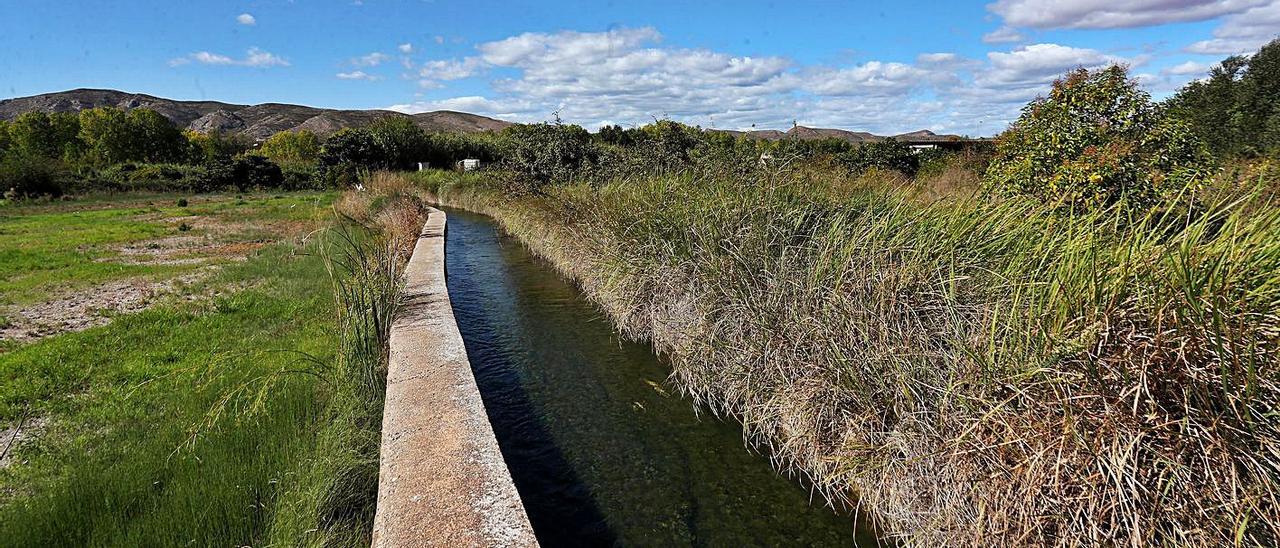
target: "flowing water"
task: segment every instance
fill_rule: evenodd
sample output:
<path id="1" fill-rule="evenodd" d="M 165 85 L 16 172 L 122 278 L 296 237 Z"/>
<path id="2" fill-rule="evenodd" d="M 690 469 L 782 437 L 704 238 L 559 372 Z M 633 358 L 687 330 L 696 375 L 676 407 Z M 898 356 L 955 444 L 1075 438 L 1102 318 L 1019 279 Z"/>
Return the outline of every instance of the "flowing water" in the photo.
<path id="1" fill-rule="evenodd" d="M 691 401 L 677 396 L 666 382 L 667 365 L 645 345 L 620 340 L 600 312 L 550 266 L 501 231 L 490 218 L 449 209 L 446 248 L 447 279 L 452 304 L 489 418 L 538 538 L 544 547 L 617 545 L 634 546 L 875 546 L 874 539 L 846 512 L 833 511 L 799 482 L 777 475 L 765 457 L 745 447 L 740 425 L 697 412 Z"/>

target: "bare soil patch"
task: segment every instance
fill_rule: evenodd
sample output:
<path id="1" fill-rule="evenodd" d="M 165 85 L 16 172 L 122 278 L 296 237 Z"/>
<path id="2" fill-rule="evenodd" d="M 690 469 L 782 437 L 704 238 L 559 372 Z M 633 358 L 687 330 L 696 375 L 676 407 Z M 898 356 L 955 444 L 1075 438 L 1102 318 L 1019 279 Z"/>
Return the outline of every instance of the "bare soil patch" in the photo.
<path id="1" fill-rule="evenodd" d="M 0 328 L 0 340 L 26 341 L 65 332 L 79 331 L 108 323 L 115 314 L 141 311 L 154 304 L 161 296 L 171 293 L 182 285 L 195 282 L 211 273 L 212 268 L 164 280 L 137 278 L 114 281 L 84 290 L 74 292 L 49 301 L 5 311 L 8 324 Z"/>
<path id="2" fill-rule="evenodd" d="M 15 461 L 15 455 L 18 449 L 23 443 L 38 437 L 49 424 L 49 417 L 36 416 L 34 417 L 24 417 L 14 424 L 0 427 L 0 469 L 6 468 Z"/>

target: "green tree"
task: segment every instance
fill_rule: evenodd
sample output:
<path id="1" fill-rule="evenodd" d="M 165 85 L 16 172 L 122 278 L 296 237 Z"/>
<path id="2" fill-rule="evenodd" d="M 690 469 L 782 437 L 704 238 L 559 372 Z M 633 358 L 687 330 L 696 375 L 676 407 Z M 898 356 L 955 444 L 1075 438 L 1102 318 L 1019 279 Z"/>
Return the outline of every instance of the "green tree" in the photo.
<path id="1" fill-rule="evenodd" d="M 298 131 L 282 131 L 271 136 L 263 142 L 259 150 L 262 155 L 281 165 L 290 164 L 310 164 L 315 162 L 319 155 L 321 148 L 320 140 L 313 132 L 305 130 Z"/>
<path id="2" fill-rule="evenodd" d="M 1190 82 L 1166 102 L 1169 112 L 1188 125 L 1194 134 L 1215 153 L 1221 155 L 1254 155 L 1280 150 L 1280 38 L 1264 46 L 1253 56 L 1231 56 L 1212 68 L 1207 78 Z"/>
<path id="3" fill-rule="evenodd" d="M 914 176 L 919 166 L 919 158 L 909 145 L 891 138 L 881 140 L 864 142 L 839 153 L 839 147 L 829 144 L 821 145 L 824 150 L 828 148 L 837 151 L 836 156 L 837 160 L 855 173 L 860 173 L 872 168 L 894 170 L 909 176 Z"/>
<path id="4" fill-rule="evenodd" d="M 156 163 L 176 162 L 182 160 L 185 152 L 186 140 L 180 129 L 164 116 L 153 110 L 140 108 L 128 111 L 125 118 L 127 141 L 127 159 Z"/>
<path id="5" fill-rule="evenodd" d="M 209 163 L 228 160 L 246 151 L 250 147 L 247 138 L 239 134 L 228 134 L 217 131 L 204 133 L 193 130 L 186 130 L 182 133 L 186 141 L 186 145 L 188 161 L 196 163 Z"/>
<path id="6" fill-rule="evenodd" d="M 590 133 L 580 126 L 558 123 L 517 124 L 503 130 L 505 145 L 503 155 L 505 164 L 520 177 L 514 182 L 513 190 L 537 190 L 543 185 L 553 182 L 563 182 L 572 179 L 582 167 L 596 156 Z"/>
<path id="7" fill-rule="evenodd" d="M 114 107 L 98 107 L 81 111 L 79 115 L 80 128 L 79 136 L 86 149 L 86 155 L 90 162 L 96 165 L 103 166 L 127 161 L 135 155 L 135 141 L 130 131 L 130 125 L 124 111 Z"/>
<path id="8" fill-rule="evenodd" d="M 384 155 L 380 145 L 371 132 L 364 128 L 344 128 L 333 134 L 325 141 L 319 156 L 319 165 L 325 169 L 345 165 L 368 167 L 380 165 Z"/>
<path id="9" fill-rule="evenodd" d="M 381 156 L 370 167 L 397 169 L 407 169 L 414 166 L 417 161 L 424 161 L 429 145 L 427 134 L 410 118 L 403 116 L 387 116 L 376 121 L 368 126 L 368 130 L 381 152 Z"/>
<path id="10" fill-rule="evenodd" d="M 1135 204 L 1149 203 L 1161 195 L 1182 190 L 1188 178 L 1195 176 L 1206 160 L 1202 146 L 1183 122 L 1165 115 L 1127 75 L 1125 67 L 1113 66 L 1095 71 L 1078 69 L 1055 82 L 1048 97 L 1037 98 L 1023 108 L 1021 116 L 997 139 L 996 154 L 985 174 L 989 187 L 1002 193 L 1034 196 L 1045 201 L 1073 205 L 1100 205 L 1126 199 Z"/>
<path id="11" fill-rule="evenodd" d="M 28 157 L 51 158 L 60 158 L 69 153 L 74 153 L 79 147 L 77 135 L 79 129 L 75 114 L 61 113 L 47 114 L 43 112 L 32 111 L 21 114 L 10 124 L 7 132 L 11 148 L 17 153 Z"/>
<path id="12" fill-rule="evenodd" d="M 0 158 L 3 158 L 5 154 L 9 151 L 12 146 L 12 141 L 9 128 L 13 125 L 9 121 L 0 120 Z"/>

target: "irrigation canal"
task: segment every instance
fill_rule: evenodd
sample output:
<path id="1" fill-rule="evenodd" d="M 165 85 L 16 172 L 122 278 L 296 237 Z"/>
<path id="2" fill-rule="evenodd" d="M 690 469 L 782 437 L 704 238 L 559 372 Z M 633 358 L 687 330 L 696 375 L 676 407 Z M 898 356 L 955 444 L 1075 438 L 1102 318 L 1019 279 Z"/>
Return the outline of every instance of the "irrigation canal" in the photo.
<path id="1" fill-rule="evenodd" d="M 875 546 L 874 538 L 847 513 L 833 511 L 799 482 L 778 475 L 765 457 L 744 447 L 741 426 L 696 412 L 691 402 L 672 393 L 664 383 L 668 368 L 647 346 L 620 340 L 600 312 L 546 262 L 534 256 L 487 217 L 453 209 L 447 211 L 446 268 L 450 299 L 481 394 L 501 449 L 539 541 L 544 546 Z"/>

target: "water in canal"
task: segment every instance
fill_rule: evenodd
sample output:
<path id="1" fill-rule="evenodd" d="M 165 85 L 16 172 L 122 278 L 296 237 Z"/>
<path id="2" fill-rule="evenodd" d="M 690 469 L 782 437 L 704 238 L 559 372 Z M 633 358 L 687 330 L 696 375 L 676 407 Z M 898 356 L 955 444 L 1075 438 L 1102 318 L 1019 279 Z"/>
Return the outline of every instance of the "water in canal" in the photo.
<path id="1" fill-rule="evenodd" d="M 745 448 L 740 425 L 696 413 L 691 401 L 677 397 L 665 383 L 668 367 L 645 345 L 620 341 L 600 312 L 545 262 L 535 257 L 487 217 L 449 209 L 446 250 L 447 279 L 452 304 L 488 414 L 539 541 L 545 546 L 875 546 L 874 540 L 863 531 L 856 533 L 852 517 L 828 508 L 797 481 L 778 476 L 765 457 Z"/>

